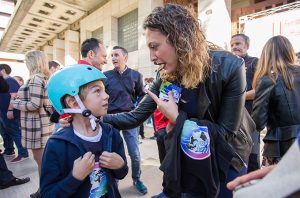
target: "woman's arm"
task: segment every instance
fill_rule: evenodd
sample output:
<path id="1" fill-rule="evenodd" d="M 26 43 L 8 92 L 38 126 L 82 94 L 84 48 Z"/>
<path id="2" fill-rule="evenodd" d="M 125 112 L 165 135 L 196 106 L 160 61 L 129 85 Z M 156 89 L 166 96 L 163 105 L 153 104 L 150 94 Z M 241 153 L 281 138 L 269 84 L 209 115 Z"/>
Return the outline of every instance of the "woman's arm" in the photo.
<path id="1" fill-rule="evenodd" d="M 28 101 L 26 101 L 18 99 L 13 101 L 13 107 L 22 111 L 35 111 L 42 107 L 43 103 L 43 98 L 45 95 L 45 86 L 44 82 L 42 78 L 37 76 L 34 76 L 30 81 L 28 85 L 29 91 L 30 89 L 30 94 L 29 96 L 30 100 Z"/>
<path id="2" fill-rule="evenodd" d="M 269 107 L 270 96 L 273 89 L 275 85 L 272 81 L 272 80 L 267 77 L 262 77 L 258 82 L 256 88 L 256 95 L 253 104 L 253 108 L 252 117 L 256 125 L 256 130 L 260 131 L 265 127 L 268 121 Z"/>
<path id="3" fill-rule="evenodd" d="M 119 129 L 128 129 L 133 128 L 138 126 L 146 120 L 155 110 L 157 106 L 155 102 L 150 96 L 146 94 L 138 105 L 135 109 L 129 112 L 120 113 L 114 114 L 109 114 L 104 116 L 102 121 L 111 124 L 115 127 Z M 149 90 L 153 92 L 154 94 L 159 95 L 159 90 L 161 83 L 161 81 L 162 80 L 158 79 L 150 86 Z"/>
<path id="4" fill-rule="evenodd" d="M 237 134 L 237 131 L 240 129 L 243 116 L 243 111 L 245 103 L 246 89 L 246 78 L 245 67 L 244 62 L 238 59 L 229 64 L 235 65 L 239 66 L 230 66 L 236 70 L 224 75 L 229 75 L 223 83 L 221 102 L 218 106 L 219 110 L 218 116 L 214 123 L 220 127 L 220 131 L 226 136 L 229 132 L 233 134 Z M 220 67 L 227 67 L 225 66 L 231 67 L 225 64 Z M 226 68 L 223 69 L 226 70 Z"/>

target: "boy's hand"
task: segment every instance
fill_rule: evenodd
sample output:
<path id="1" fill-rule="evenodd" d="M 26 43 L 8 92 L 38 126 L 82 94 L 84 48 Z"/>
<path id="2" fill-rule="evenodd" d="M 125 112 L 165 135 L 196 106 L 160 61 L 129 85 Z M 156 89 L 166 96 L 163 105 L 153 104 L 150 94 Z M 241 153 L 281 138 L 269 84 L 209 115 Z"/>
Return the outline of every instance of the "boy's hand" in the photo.
<path id="1" fill-rule="evenodd" d="M 72 175 L 77 179 L 82 181 L 83 180 L 91 173 L 94 167 L 95 161 L 95 155 L 90 152 L 86 152 L 83 157 L 80 157 L 75 160 L 73 166 Z"/>
<path id="2" fill-rule="evenodd" d="M 124 162 L 125 163 L 121 156 L 114 152 L 110 153 L 111 152 L 104 151 L 101 156 L 100 155 L 99 161 L 102 167 L 110 169 L 119 169 L 124 166 Z"/>

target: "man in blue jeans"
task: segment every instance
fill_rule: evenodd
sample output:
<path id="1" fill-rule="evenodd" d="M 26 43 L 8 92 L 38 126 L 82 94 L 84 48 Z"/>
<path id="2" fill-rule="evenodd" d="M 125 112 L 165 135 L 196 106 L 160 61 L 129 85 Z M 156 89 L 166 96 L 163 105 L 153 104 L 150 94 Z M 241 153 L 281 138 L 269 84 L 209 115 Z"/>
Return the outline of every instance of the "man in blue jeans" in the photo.
<path id="1" fill-rule="evenodd" d="M 11 161 L 11 163 L 15 163 L 20 162 L 28 158 L 28 153 L 27 149 L 22 146 L 21 141 L 20 115 L 20 111 L 13 108 L 11 104 L 10 103 L 11 98 L 17 97 L 17 93 L 20 86 L 19 85 L 17 81 L 13 78 L 8 75 L 11 73 L 11 69 L 9 65 L 5 64 L 0 64 L 0 71 L 2 75 L 9 87 L 8 93 L 4 93 L 0 94 L 0 100 L 1 106 L 0 106 L 2 121 L 2 125 L 4 129 L 4 132 L 12 138 L 16 145 L 18 150 L 18 156 Z"/>
<path id="2" fill-rule="evenodd" d="M 9 136 L 5 130 L 4 125 L 3 118 L 2 120 L 3 116 L 1 112 L 0 110 L 0 135 L 2 136 L 3 142 L 4 152 L 2 154 L 6 156 L 13 156 L 15 155 L 13 139 Z M 1 77 L 3 78 L 2 75 Z M 1 149 L 0 151 L 1 153 Z"/>
<path id="3" fill-rule="evenodd" d="M 126 64 L 128 59 L 128 54 L 127 50 L 118 46 L 114 46 L 112 52 L 112 62 L 115 68 L 104 73 L 107 77 L 107 80 L 105 82 L 105 87 L 109 97 L 108 113 L 113 114 L 123 112 L 128 112 L 135 108 L 135 106 L 137 103 L 145 94 L 143 90 L 143 79 L 142 75 L 138 72 L 129 68 Z M 140 163 L 141 163 L 139 148 L 138 149 L 139 141 L 138 139 L 139 135 L 139 127 L 131 129 L 123 130 L 123 136 L 127 145 L 128 150 L 131 160 L 132 171 L 132 175 L 133 183 L 137 190 L 142 194 L 147 194 L 147 188 L 140 179 L 141 171 Z"/>
<path id="4" fill-rule="evenodd" d="M 3 189 L 13 186 L 22 184 L 26 183 L 30 181 L 30 178 L 22 178 L 20 179 L 13 176 L 12 172 L 7 168 L 6 163 L 2 154 L 1 152 L 0 154 L 0 190 Z M 9 88 L 6 82 L 1 73 L 0 74 L 0 93 L 7 93 Z"/>

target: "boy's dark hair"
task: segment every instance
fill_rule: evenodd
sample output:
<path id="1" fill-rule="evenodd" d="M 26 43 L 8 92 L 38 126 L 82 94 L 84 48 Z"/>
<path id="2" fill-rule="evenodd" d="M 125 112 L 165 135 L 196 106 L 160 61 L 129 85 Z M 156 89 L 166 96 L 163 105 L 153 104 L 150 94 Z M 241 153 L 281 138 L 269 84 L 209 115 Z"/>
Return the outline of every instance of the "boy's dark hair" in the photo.
<path id="1" fill-rule="evenodd" d="M 103 43 L 99 40 L 95 38 L 90 38 L 83 41 L 83 43 L 81 45 L 81 51 L 82 57 L 86 58 L 89 51 L 91 50 L 96 53 L 97 49 L 98 51 L 99 45 Z"/>
<path id="2" fill-rule="evenodd" d="M 128 51 L 124 48 L 120 46 L 115 46 L 114 45 L 113 50 L 120 49 L 122 51 L 123 55 L 127 55 L 128 57 Z"/>
<path id="3" fill-rule="evenodd" d="M 7 75 L 9 75 L 11 72 L 11 67 L 9 65 L 5 64 L 0 64 L 0 71 L 4 69 Z"/>
<path id="4" fill-rule="evenodd" d="M 242 37 L 247 45 L 251 44 L 250 43 L 250 39 L 247 35 L 240 33 L 238 34 L 236 34 L 231 37 L 231 38 L 238 37 L 238 36 Z"/>
<path id="5" fill-rule="evenodd" d="M 53 67 L 57 68 L 58 67 L 61 65 L 55 61 L 50 61 L 48 62 L 49 68 L 49 70 Z"/>

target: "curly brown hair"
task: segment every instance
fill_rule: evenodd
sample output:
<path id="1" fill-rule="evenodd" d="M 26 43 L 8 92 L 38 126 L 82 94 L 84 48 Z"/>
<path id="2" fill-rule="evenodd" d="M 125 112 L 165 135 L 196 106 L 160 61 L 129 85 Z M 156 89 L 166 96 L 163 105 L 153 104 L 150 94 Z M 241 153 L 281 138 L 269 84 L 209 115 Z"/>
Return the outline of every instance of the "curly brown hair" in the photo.
<path id="1" fill-rule="evenodd" d="M 202 31 L 199 22 L 193 9 L 175 4 L 167 4 L 155 8 L 149 16 L 145 19 L 143 26 L 144 29 L 149 29 L 153 31 L 158 31 L 167 37 L 168 42 L 175 47 L 175 51 L 178 58 L 178 65 L 175 73 L 170 74 L 166 74 L 164 70 L 161 71 L 161 77 L 163 81 L 177 81 L 187 88 L 195 88 L 200 82 L 204 82 L 206 78 L 211 70 L 211 64 L 208 63 L 210 59 L 208 50 L 209 48 L 203 32 Z"/>

